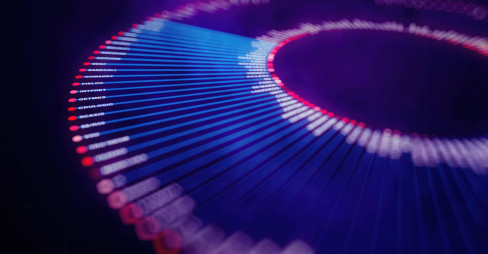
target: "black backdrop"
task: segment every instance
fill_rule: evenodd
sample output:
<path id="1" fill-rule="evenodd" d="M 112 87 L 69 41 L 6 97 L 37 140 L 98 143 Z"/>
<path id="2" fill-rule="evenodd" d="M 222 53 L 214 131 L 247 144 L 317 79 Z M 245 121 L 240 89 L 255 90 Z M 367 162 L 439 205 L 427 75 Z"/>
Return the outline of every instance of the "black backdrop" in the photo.
<path id="1" fill-rule="evenodd" d="M 94 184 L 83 169 L 75 165 L 76 160 L 67 134 L 66 112 L 70 83 L 80 64 L 85 61 L 90 52 L 111 35 L 148 16 L 175 5 L 175 1 L 141 0 L 134 1 L 122 0 L 70 0 L 34 1 L 22 0 L 15 3 L 15 8 L 5 7 L 4 12 L 9 18 L 3 27 L 15 30 L 11 33 L 5 31 L 2 40 L 13 44 L 4 47 L 3 57 L 8 66 L 0 88 L 1 136 L 0 166 L 1 170 L 1 228 L 6 238 L 1 240 L 0 253 L 152 253 L 151 243 L 137 241 L 132 227 L 122 225 L 116 213 L 108 208 L 104 199 L 95 192 Z"/>

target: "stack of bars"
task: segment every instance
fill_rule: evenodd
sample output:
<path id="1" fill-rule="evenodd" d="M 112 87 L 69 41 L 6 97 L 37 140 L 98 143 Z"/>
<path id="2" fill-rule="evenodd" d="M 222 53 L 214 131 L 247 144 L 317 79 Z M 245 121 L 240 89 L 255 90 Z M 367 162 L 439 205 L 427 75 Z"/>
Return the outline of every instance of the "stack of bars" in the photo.
<path id="1" fill-rule="evenodd" d="M 110 208 L 119 209 L 122 222 L 134 225 L 139 239 L 152 240 L 158 253 L 256 253 L 438 253 L 481 253 L 487 249 L 488 180 L 485 174 L 488 155 L 488 139 L 450 140 L 407 135 L 388 130 L 372 130 L 362 123 L 337 116 L 300 98 L 286 88 L 273 71 L 272 61 L 277 49 L 288 41 L 250 38 L 183 24 L 159 18 L 153 18 L 107 40 L 84 65 L 76 79 L 69 101 L 71 131 L 83 164 L 97 182 L 98 193 L 106 195 Z"/>

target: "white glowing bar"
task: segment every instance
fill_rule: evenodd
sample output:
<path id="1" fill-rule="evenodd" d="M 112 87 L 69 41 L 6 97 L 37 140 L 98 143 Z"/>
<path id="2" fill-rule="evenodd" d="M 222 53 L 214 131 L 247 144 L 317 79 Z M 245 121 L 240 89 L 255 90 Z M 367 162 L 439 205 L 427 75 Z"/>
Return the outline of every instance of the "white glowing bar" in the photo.
<path id="1" fill-rule="evenodd" d="M 423 166 L 427 164 L 427 152 L 423 142 L 421 138 L 417 136 L 416 136 L 411 139 L 412 148 L 411 154 L 412 156 L 412 160 L 415 166 L 419 166 L 417 167 Z"/>
<path id="2" fill-rule="evenodd" d="M 340 133 L 346 137 L 347 139 L 347 135 L 348 137 L 350 133 L 351 135 L 351 132 L 355 129 L 355 125 L 351 124 L 352 123 L 347 123 L 346 125 L 346 122 L 344 126 L 341 130 L 340 128 Z"/>
<path id="3" fill-rule="evenodd" d="M 325 115 L 322 116 L 314 121 L 308 124 L 306 127 L 308 130 L 313 130 L 324 123 L 325 122 L 329 119 L 329 117 Z"/>
<path id="4" fill-rule="evenodd" d="M 368 143 L 370 139 L 371 133 L 372 135 L 372 130 L 369 128 L 365 128 L 361 134 L 357 142 L 357 144 L 363 147 L 365 147 Z"/>
<path id="5" fill-rule="evenodd" d="M 183 189 L 177 183 L 173 183 L 169 185 L 140 199 L 129 205 L 124 207 L 120 210 L 121 218 L 124 223 L 130 224 L 135 223 L 139 219 L 156 210 L 157 209 L 166 205 L 170 202 L 182 195 Z M 140 197 L 140 192 L 136 195 Z"/>
<path id="6" fill-rule="evenodd" d="M 400 147 L 402 152 L 405 153 L 410 153 L 411 151 L 411 146 L 410 137 L 407 135 L 402 135 L 400 143 Z"/>
<path id="7" fill-rule="evenodd" d="M 383 157 L 387 157 L 389 156 L 391 140 L 391 131 L 387 129 L 382 132 L 381 140 L 377 152 L 378 156 Z"/>
<path id="8" fill-rule="evenodd" d="M 401 136 L 397 133 L 393 133 L 391 140 L 391 144 L 390 157 L 393 159 L 400 159 L 402 155 L 401 144 Z"/>
<path id="9" fill-rule="evenodd" d="M 472 150 L 470 150 L 466 147 L 464 143 L 457 139 L 454 139 L 453 142 L 457 148 L 460 154 L 464 159 L 471 169 L 473 169 L 476 173 L 481 174 L 485 173 L 483 168 L 479 166 L 479 164 L 476 157 L 477 155 L 476 151 Z"/>
<path id="10" fill-rule="evenodd" d="M 249 254 L 280 254 L 282 250 L 281 249 L 278 245 L 271 240 L 269 239 L 264 239 L 260 241 L 250 250 Z"/>
<path id="11" fill-rule="evenodd" d="M 334 130 L 338 131 L 342 129 L 345 125 L 345 122 L 341 120 L 338 120 L 337 125 L 336 123 L 333 127 Z"/>
<path id="12" fill-rule="evenodd" d="M 286 113 L 282 114 L 282 118 L 285 119 L 287 119 L 291 117 L 292 116 L 305 111 L 309 109 L 307 106 L 303 106 L 303 104 L 299 103 L 289 106 L 283 109 Z"/>
<path id="13" fill-rule="evenodd" d="M 77 107 L 77 110 L 90 109 L 104 107 L 109 107 L 115 105 L 112 103 L 103 103 L 101 104 L 96 104 L 92 105 L 82 106 Z"/>
<path id="14" fill-rule="evenodd" d="M 156 190 L 160 187 L 160 181 L 154 177 L 150 177 L 131 186 L 127 187 L 122 190 L 111 193 L 107 198 L 108 203 L 110 207 L 118 209 L 124 206 L 129 202 L 141 197 L 146 194 L 152 192 Z M 109 193 L 112 191 L 109 189 L 102 189 L 98 186 L 107 181 L 102 180 L 97 186 L 100 193 Z"/>
<path id="15" fill-rule="evenodd" d="M 228 237 L 227 238 L 218 248 L 212 251 L 212 254 L 240 254 L 247 253 L 250 251 L 254 244 L 254 242 L 250 237 L 245 234 L 241 232 L 237 231 Z"/>
<path id="16" fill-rule="evenodd" d="M 313 130 L 313 135 L 318 136 L 322 135 L 324 133 L 328 130 L 335 124 L 339 121 L 335 118 L 332 118 L 320 126 Z"/>
<path id="17" fill-rule="evenodd" d="M 186 215 L 179 219 L 173 224 L 172 229 L 173 230 L 180 235 L 182 239 L 181 246 L 182 247 L 184 248 L 190 242 L 194 239 L 197 234 L 198 231 L 202 228 L 203 224 L 201 220 L 196 217 L 192 215 Z"/>
<path id="18" fill-rule="evenodd" d="M 323 114 L 319 112 L 317 112 L 307 117 L 307 120 L 311 122 L 312 122 L 318 119 L 322 116 L 323 116 Z"/>
<path id="19" fill-rule="evenodd" d="M 210 224 L 205 227 L 197 233 L 193 240 L 184 248 L 185 253 L 204 254 L 209 253 L 220 245 L 224 241 L 225 237 L 225 233 L 221 229 L 214 225 Z"/>
<path id="20" fill-rule="evenodd" d="M 297 103 L 297 101 L 292 99 L 293 98 L 287 97 L 287 100 L 284 102 L 280 103 L 281 108 L 282 107 L 286 107 Z"/>
<path id="21" fill-rule="evenodd" d="M 283 93 L 278 95 L 286 95 L 284 96 L 280 96 L 276 95 L 277 101 L 278 103 L 279 101 L 281 107 L 286 106 L 296 103 L 296 99 L 294 102 L 293 99 L 291 96 L 285 96 L 287 95 Z"/>
<path id="22" fill-rule="evenodd" d="M 444 142 L 447 146 L 447 148 L 451 157 L 452 157 L 456 164 L 456 167 L 462 167 L 464 168 L 468 166 L 468 165 L 457 149 L 453 142 L 452 142 L 449 140 L 445 139 Z"/>
<path id="23" fill-rule="evenodd" d="M 345 142 L 349 144 L 353 144 L 357 141 L 360 136 L 360 135 L 364 129 L 360 127 L 355 127 L 350 134 L 347 135 L 345 139 Z"/>
<path id="24" fill-rule="evenodd" d="M 305 242 L 301 240 L 296 240 L 292 242 L 282 251 L 282 254 L 298 254 L 296 253 L 305 254 L 313 254 L 315 253 L 313 249 Z"/>
<path id="25" fill-rule="evenodd" d="M 426 157 L 426 162 L 425 166 L 434 167 L 436 167 L 441 161 L 441 155 L 439 151 L 437 150 L 433 144 L 432 140 L 428 138 L 423 138 L 422 140 L 426 149 L 427 153 L 426 152 L 427 159 Z"/>
<path id="26" fill-rule="evenodd" d="M 77 116 L 78 119 L 84 119 L 97 117 L 104 116 L 105 114 L 105 112 L 97 112 L 99 113 L 86 114 Z M 102 125 L 106 124 L 105 123 L 104 121 L 99 121 L 101 122 L 97 122 L 86 124 L 79 125 L 81 126 L 79 127 L 83 129 L 87 128 L 94 127 Z"/>
<path id="27" fill-rule="evenodd" d="M 192 213 L 196 205 L 195 201 L 191 198 L 187 196 L 182 196 L 174 201 L 148 216 L 137 222 L 135 225 L 136 232 L 139 239 L 144 240 L 150 240 L 154 239 L 155 235 L 163 230 L 163 229 L 171 227 L 179 218 L 183 217 Z"/>
<path id="28" fill-rule="evenodd" d="M 143 153 L 132 157 L 130 158 L 121 160 L 101 167 L 99 172 L 103 175 L 109 175 L 117 172 L 130 167 L 144 162 L 147 161 L 148 157 L 147 155 Z"/>
<path id="29" fill-rule="evenodd" d="M 87 149 L 93 150 L 100 149 L 105 147 L 114 145 L 122 143 L 127 142 L 131 139 L 130 138 L 129 136 L 125 136 L 117 138 L 116 138 L 109 140 L 91 144 L 87 146 L 89 148 Z"/>
<path id="30" fill-rule="evenodd" d="M 432 141 L 432 143 L 437 151 L 438 151 L 439 157 L 440 157 L 439 160 L 440 163 L 446 163 L 450 166 L 452 166 L 456 163 L 453 163 L 452 159 L 447 150 L 445 146 L 438 138 L 434 138 Z"/>
<path id="31" fill-rule="evenodd" d="M 476 171 L 485 174 L 488 172 L 488 149 L 485 147 L 479 145 L 479 141 L 477 140 L 463 140 L 463 141 L 467 147 L 473 151 L 474 160 L 475 160 L 477 167 Z"/>
<path id="32" fill-rule="evenodd" d="M 312 109 L 310 109 L 306 111 L 294 116 L 290 118 L 289 119 L 290 122 L 293 123 L 297 122 L 315 113 L 316 111 Z"/>
<path id="33" fill-rule="evenodd" d="M 371 138 L 369 142 L 366 146 L 366 151 L 370 153 L 375 153 L 377 150 L 379 146 L 381 139 L 381 132 L 378 130 L 374 130 L 372 133 Z"/>
<path id="34" fill-rule="evenodd" d="M 94 161 L 97 162 L 101 162 L 107 160 L 123 155 L 127 154 L 128 150 L 124 147 L 122 148 L 121 148 L 113 150 L 99 154 L 93 157 Z"/>

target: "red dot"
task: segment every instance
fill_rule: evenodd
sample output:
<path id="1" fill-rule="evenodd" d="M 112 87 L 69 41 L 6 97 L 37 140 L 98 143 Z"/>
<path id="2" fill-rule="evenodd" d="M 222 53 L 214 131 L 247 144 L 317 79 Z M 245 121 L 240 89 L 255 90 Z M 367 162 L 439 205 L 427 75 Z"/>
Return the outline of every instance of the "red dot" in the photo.
<path id="1" fill-rule="evenodd" d="M 349 118 L 345 117 L 344 118 L 343 116 L 342 121 L 347 123 L 348 121 L 349 123 Z"/>
<path id="2" fill-rule="evenodd" d="M 75 98 L 71 98 L 67 101 L 71 102 L 75 102 L 77 100 Z"/>
<path id="3" fill-rule="evenodd" d="M 357 121 L 355 120 L 351 120 L 350 124 L 354 126 L 356 126 L 357 125 Z"/>
<path id="4" fill-rule="evenodd" d="M 130 203 L 122 208 L 119 212 L 122 220 L 125 224 L 133 224 L 137 222 L 144 214 L 144 212 L 140 206 L 136 204 L 132 203 Z M 99 189 L 99 193 L 110 193 L 113 189 L 113 183 L 111 182 L 103 183 L 104 179 L 97 184 L 97 188 Z M 106 187 L 104 186 L 102 185 L 106 185 Z"/>
<path id="5" fill-rule="evenodd" d="M 327 114 L 327 110 L 323 109 L 319 111 L 323 114 Z"/>
<path id="6" fill-rule="evenodd" d="M 100 194 L 107 194 L 111 193 L 114 189 L 115 186 L 114 185 L 112 181 L 108 179 L 104 179 L 100 181 L 99 181 L 96 186 L 97 190 Z M 124 222 L 125 223 L 123 216 L 122 219 Z M 125 209 L 129 209 L 131 208 L 127 208 Z M 122 216 L 122 211 L 121 214 Z"/>
<path id="7" fill-rule="evenodd" d="M 90 56 L 90 57 L 87 58 L 91 60 L 95 59 L 95 57 L 94 56 Z"/>
<path id="8" fill-rule="evenodd" d="M 87 150 L 88 150 L 86 146 L 80 146 L 76 148 L 76 152 L 79 154 L 83 154 L 87 152 Z"/>
<path id="9" fill-rule="evenodd" d="M 101 49 L 105 49 L 107 47 L 104 45 L 100 45 L 99 48 Z"/>
<path id="10" fill-rule="evenodd" d="M 118 38 L 118 36 L 115 36 L 115 35 L 110 38 L 113 40 L 117 40 Z M 123 35 L 123 34 L 122 33 L 122 35 Z"/>
<path id="11" fill-rule="evenodd" d="M 118 35 L 123 36 L 125 33 L 126 32 L 120 31 L 119 30 Z"/>
<path id="12" fill-rule="evenodd" d="M 113 42 L 111 40 L 107 40 L 106 39 L 105 44 L 111 44 Z"/>
<path id="13" fill-rule="evenodd" d="M 165 229 L 160 233 L 158 233 L 158 235 L 154 237 L 153 241 L 153 245 L 154 249 L 157 254 L 177 254 L 181 252 L 182 244 L 182 237 L 177 233 L 169 229 Z"/>
<path id="14" fill-rule="evenodd" d="M 331 112 L 330 111 L 327 115 L 327 116 L 332 117 L 334 117 L 335 114 Z"/>
<path id="15" fill-rule="evenodd" d="M 70 127 L 70 131 L 76 131 L 80 128 L 78 126 L 74 125 Z"/>
<path id="16" fill-rule="evenodd" d="M 363 128 L 367 127 L 365 126 L 367 125 L 362 122 L 359 122 L 358 125 L 359 127 Z"/>
<path id="17" fill-rule="evenodd" d="M 75 116 L 71 116 L 67 118 L 69 119 L 67 120 L 73 121 L 77 119 L 77 117 Z"/>
<path id="18" fill-rule="evenodd" d="M 81 79 L 82 77 L 82 75 L 78 75 L 74 77 L 77 79 Z"/>
<path id="19" fill-rule="evenodd" d="M 83 140 L 83 137 L 79 135 L 75 135 L 77 136 L 73 136 L 72 139 L 73 142 L 79 142 Z"/>
<path id="20" fill-rule="evenodd" d="M 75 90 L 72 90 L 71 89 L 70 94 L 75 94 L 79 91 Z"/>
<path id="21" fill-rule="evenodd" d="M 85 72 L 87 70 L 84 68 L 79 69 L 80 72 Z"/>
<path id="22" fill-rule="evenodd" d="M 91 62 L 86 62 L 82 64 L 86 66 L 91 64 L 89 63 Z"/>
<path id="23" fill-rule="evenodd" d="M 79 86 L 81 84 L 77 82 L 76 82 L 71 85 L 75 86 Z"/>
<path id="24" fill-rule="evenodd" d="M 72 111 L 76 110 L 76 107 L 70 107 L 69 106 L 68 111 Z"/>
<path id="25" fill-rule="evenodd" d="M 133 25 L 132 23 L 132 28 L 138 28 L 138 24 L 134 23 Z"/>
<path id="26" fill-rule="evenodd" d="M 93 165 L 94 163 L 94 161 L 92 157 L 90 156 L 86 156 L 88 157 L 84 157 L 81 161 L 81 162 L 83 166 L 88 166 L 86 167 Z"/>
<path id="27" fill-rule="evenodd" d="M 96 54 L 99 54 L 100 52 L 101 51 L 97 50 L 92 53 Z"/>

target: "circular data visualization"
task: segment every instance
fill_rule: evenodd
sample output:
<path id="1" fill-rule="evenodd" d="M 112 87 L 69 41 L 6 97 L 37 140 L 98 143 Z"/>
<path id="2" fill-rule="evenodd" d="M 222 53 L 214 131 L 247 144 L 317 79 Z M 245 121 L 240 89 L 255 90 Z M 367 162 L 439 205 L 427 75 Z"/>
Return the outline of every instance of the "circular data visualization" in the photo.
<path id="1" fill-rule="evenodd" d="M 95 182 L 98 192 L 106 198 L 109 207 L 118 210 L 123 223 L 132 225 L 141 241 L 152 241 L 157 253 L 393 253 L 483 253 L 487 251 L 488 223 L 487 219 L 488 203 L 488 139 L 485 132 L 477 136 L 447 137 L 400 132 L 394 127 L 378 129 L 369 126 L 368 119 L 355 119 L 347 115 L 338 115 L 321 105 L 327 105 L 289 88 L 275 70 L 275 58 L 287 44 L 311 36 L 327 36 L 335 31 L 369 31 L 416 36 L 453 45 L 483 58 L 488 58 L 488 38 L 411 23 L 354 19 L 325 19 L 315 23 L 296 23 L 294 27 L 272 30 L 255 38 L 187 24 L 183 21 L 202 12 L 213 15 L 244 4 L 238 1 L 213 1 L 185 5 L 173 12 L 165 11 L 110 37 L 84 62 L 72 84 L 68 108 L 70 131 L 82 164 Z M 258 8 L 270 1 L 244 1 Z M 283 70 L 292 75 L 294 70 Z"/>

